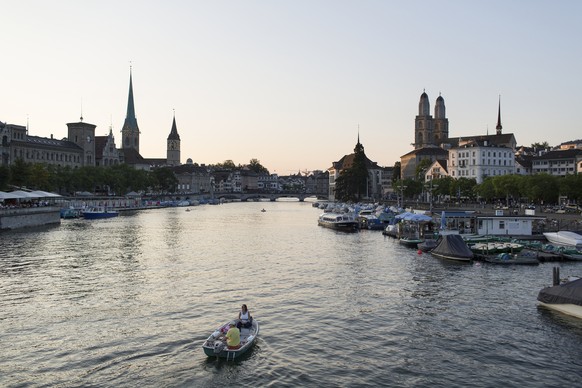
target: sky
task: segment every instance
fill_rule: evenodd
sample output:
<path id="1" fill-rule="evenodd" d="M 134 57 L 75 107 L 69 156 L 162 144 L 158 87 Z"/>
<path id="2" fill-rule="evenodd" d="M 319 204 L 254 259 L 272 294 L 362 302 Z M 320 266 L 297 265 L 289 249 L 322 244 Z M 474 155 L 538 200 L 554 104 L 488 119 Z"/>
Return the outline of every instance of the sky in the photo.
<path id="1" fill-rule="evenodd" d="M 280 175 L 326 169 L 343 156 L 352 153 L 358 137 L 370 159 L 387 168 L 413 149 L 414 121 L 422 91 L 428 94 L 433 116 L 436 97 L 444 96 L 450 137 L 494 134 L 500 98 L 503 133 L 514 133 L 519 146 L 546 141 L 551 145 L 582 138 L 579 94 L 582 87 L 582 1 L 501 0 L 483 1 L 302 0 L 70 1 L 0 0 L 1 18 L 0 48 L 0 121 L 29 127 L 29 135 L 60 138 L 68 136 L 66 123 L 82 121 L 97 125 L 96 136 L 106 135 L 112 126 L 117 146 L 121 147 L 121 130 L 126 115 L 130 66 L 132 70 L 135 110 L 140 132 L 140 153 L 147 158 L 166 158 L 166 144 L 174 113 L 181 142 L 181 163 L 190 158 L 197 164 L 213 164 L 231 160 L 238 165 L 256 159 L 271 172 Z"/>

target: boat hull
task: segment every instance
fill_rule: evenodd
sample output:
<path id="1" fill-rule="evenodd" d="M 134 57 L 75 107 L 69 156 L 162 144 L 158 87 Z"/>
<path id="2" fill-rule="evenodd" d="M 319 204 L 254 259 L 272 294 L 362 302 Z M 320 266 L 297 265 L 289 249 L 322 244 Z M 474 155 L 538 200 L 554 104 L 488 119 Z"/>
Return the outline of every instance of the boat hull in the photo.
<path id="1" fill-rule="evenodd" d="M 430 252 L 432 255 L 437 257 L 443 259 L 460 262 L 464 262 L 468 263 L 472 262 L 473 258 L 469 257 L 462 257 L 450 255 L 443 254 L 439 253 L 435 253 L 434 250 Z"/>
<path id="2" fill-rule="evenodd" d="M 110 212 L 98 213 L 86 212 L 82 214 L 85 219 L 101 219 L 117 217 L 120 214 L 117 212 Z"/>
<path id="3" fill-rule="evenodd" d="M 582 319 L 582 306 L 577 305 L 573 304 L 552 304 L 540 302 L 539 305 L 562 313 Z"/>
<path id="4" fill-rule="evenodd" d="M 546 238 L 550 243 L 555 244 L 568 246 L 573 247 L 577 249 L 582 249 L 582 236 L 576 233 L 568 231 L 560 231 L 558 232 L 547 232 L 543 233 Z"/>
<path id="5" fill-rule="evenodd" d="M 240 357 L 249 351 L 255 344 L 259 331 L 259 323 L 253 319 L 251 328 L 245 328 L 241 329 L 241 346 L 236 349 L 229 349 L 224 342 L 224 334 L 228 328 L 228 323 L 221 326 L 212 333 L 207 339 L 202 346 L 204 351 L 207 356 L 212 357 L 224 358 L 228 360 L 234 360 Z"/>

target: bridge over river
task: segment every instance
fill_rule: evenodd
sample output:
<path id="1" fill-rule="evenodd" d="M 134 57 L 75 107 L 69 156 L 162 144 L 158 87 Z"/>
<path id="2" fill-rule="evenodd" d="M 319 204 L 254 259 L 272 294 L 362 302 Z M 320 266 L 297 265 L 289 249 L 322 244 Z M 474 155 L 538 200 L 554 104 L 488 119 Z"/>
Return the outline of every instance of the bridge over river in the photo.
<path id="1" fill-rule="evenodd" d="M 327 199 L 327 196 L 318 195 L 305 193 L 215 193 L 214 198 L 221 200 L 239 200 L 244 202 L 247 201 L 258 201 L 267 199 L 271 201 L 275 201 L 282 198 L 295 198 L 302 202 L 307 198 L 322 199 Z"/>

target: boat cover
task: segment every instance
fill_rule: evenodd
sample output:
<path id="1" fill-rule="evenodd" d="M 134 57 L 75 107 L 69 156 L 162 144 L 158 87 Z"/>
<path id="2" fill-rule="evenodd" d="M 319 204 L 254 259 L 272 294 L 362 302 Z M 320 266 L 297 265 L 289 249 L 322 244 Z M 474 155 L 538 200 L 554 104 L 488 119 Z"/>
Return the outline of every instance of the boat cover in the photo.
<path id="1" fill-rule="evenodd" d="M 580 279 L 574 280 L 567 283 L 542 289 L 538 295 L 538 301 L 549 304 L 571 304 L 582 305 L 582 278 Z"/>
<path id="2" fill-rule="evenodd" d="M 442 236 L 440 243 L 431 251 L 434 253 L 441 254 L 447 256 L 463 258 L 473 258 L 473 253 L 465 242 L 460 235 L 456 234 Z"/>

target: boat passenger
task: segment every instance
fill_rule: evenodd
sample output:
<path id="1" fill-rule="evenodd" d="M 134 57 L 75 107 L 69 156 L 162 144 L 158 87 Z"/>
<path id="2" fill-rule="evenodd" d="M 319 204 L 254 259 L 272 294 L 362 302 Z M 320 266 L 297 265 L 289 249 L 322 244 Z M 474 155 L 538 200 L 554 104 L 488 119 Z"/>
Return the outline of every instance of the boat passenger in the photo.
<path id="1" fill-rule="evenodd" d="M 252 317 L 249 312 L 246 304 L 241 305 L 241 310 L 239 313 L 239 319 L 237 324 L 237 328 L 240 330 L 242 328 L 250 328 L 252 325 Z"/>
<path id="2" fill-rule="evenodd" d="M 238 328 L 237 329 L 236 324 L 233 320 L 229 324 L 230 328 L 226 334 L 226 338 L 227 344 L 229 349 L 238 349 L 240 346 L 240 332 Z"/>

